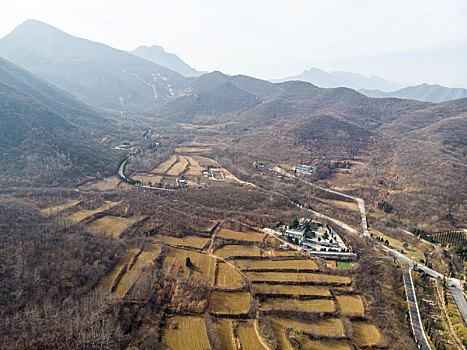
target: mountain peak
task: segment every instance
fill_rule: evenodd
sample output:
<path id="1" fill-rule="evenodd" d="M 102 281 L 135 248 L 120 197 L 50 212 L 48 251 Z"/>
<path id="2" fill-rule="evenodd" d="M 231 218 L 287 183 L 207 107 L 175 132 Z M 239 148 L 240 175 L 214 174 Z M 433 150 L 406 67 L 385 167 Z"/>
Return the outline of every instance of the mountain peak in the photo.
<path id="1" fill-rule="evenodd" d="M 187 77 L 196 77 L 201 75 L 205 72 L 199 72 L 191 67 L 176 55 L 175 54 L 166 52 L 162 46 L 156 45 L 150 46 L 140 46 L 131 52 L 134 55 L 145 59 L 153 62 L 161 66 L 168 68 L 181 74 Z"/>

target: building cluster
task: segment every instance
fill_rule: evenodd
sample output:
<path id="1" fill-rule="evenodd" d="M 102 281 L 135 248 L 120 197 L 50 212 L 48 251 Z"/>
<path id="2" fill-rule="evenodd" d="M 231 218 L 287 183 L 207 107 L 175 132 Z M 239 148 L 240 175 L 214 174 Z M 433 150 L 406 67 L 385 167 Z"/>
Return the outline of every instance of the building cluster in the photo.
<path id="1" fill-rule="evenodd" d="M 318 255 L 324 258 L 342 258 L 342 260 L 356 260 L 356 255 L 352 251 L 351 246 L 347 246 L 340 236 L 328 225 L 325 225 L 320 222 L 303 218 L 299 220 L 295 219 L 287 225 L 282 224 L 273 229 L 268 228 L 264 229 L 266 232 L 274 234 L 291 243 L 299 246 L 311 255 Z M 286 243 L 281 246 L 286 249 L 289 245 Z"/>
<path id="2" fill-rule="evenodd" d="M 301 164 L 294 166 L 294 170 L 296 173 L 299 172 L 308 173 L 312 173 L 314 169 L 312 166 L 305 165 Z"/>

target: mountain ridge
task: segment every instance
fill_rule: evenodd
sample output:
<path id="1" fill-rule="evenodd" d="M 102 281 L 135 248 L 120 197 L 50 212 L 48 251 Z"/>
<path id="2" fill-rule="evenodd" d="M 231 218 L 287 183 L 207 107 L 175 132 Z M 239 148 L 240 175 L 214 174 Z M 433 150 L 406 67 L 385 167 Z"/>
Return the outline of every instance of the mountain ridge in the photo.
<path id="1" fill-rule="evenodd" d="M 376 98 L 385 98 L 389 97 L 407 99 L 412 99 L 427 102 L 439 103 L 467 97 L 467 89 L 457 88 L 450 88 L 435 84 L 432 85 L 424 83 L 419 85 L 407 87 L 405 88 L 390 92 L 385 92 L 377 90 L 372 90 L 360 89 L 359 92 L 369 97 Z"/>
<path id="2" fill-rule="evenodd" d="M 162 46 L 154 45 L 150 46 L 140 46 L 129 53 L 150 61 L 179 73 L 186 77 L 197 77 L 206 73 L 204 72 L 198 71 L 190 66 L 175 54 L 166 52 Z"/>

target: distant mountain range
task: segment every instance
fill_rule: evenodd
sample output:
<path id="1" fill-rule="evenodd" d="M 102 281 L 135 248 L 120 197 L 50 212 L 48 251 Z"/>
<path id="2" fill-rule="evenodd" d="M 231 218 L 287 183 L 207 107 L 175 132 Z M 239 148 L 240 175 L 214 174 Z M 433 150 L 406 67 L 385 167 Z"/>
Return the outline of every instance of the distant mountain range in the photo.
<path id="1" fill-rule="evenodd" d="M 297 80 L 309 82 L 319 87 L 326 88 L 345 87 L 357 90 L 362 89 L 388 91 L 393 91 L 404 87 L 404 85 L 389 81 L 382 78 L 374 76 L 369 78 L 359 74 L 350 72 L 336 71 L 330 73 L 314 67 L 308 70 L 304 70 L 301 74 L 284 78 L 270 80 L 274 82 L 281 82 L 293 80 Z"/>
<path id="2" fill-rule="evenodd" d="M 392 92 L 385 92 L 378 90 L 374 90 L 360 89 L 359 92 L 369 97 L 376 98 L 383 98 L 390 97 L 406 99 L 412 99 L 421 101 L 438 103 L 467 97 L 467 89 L 457 88 L 450 88 L 437 85 L 422 84 L 415 86 L 408 87 Z"/>
<path id="3" fill-rule="evenodd" d="M 172 53 L 168 53 L 160 46 L 154 45 L 150 47 L 146 46 L 141 46 L 130 52 L 134 55 L 143 58 L 159 65 L 165 67 L 181 74 L 186 77 L 197 77 L 207 72 L 201 72 L 191 67 L 176 55 Z"/>
<path id="4" fill-rule="evenodd" d="M 14 63 L 40 77 L 69 92 L 84 102 L 95 107 L 118 110 L 125 110 L 131 108 L 145 110 L 154 110 L 154 105 L 164 101 L 174 94 L 174 89 L 186 79 L 181 74 L 126 52 L 112 48 L 106 45 L 75 37 L 40 21 L 28 20 L 19 26 L 12 32 L 0 40 L 0 56 Z"/>

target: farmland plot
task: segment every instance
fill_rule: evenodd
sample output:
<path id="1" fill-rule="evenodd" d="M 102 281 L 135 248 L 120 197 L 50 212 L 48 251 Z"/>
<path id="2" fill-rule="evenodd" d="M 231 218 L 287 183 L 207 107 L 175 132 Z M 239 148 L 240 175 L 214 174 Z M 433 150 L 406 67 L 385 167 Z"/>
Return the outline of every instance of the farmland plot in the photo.
<path id="1" fill-rule="evenodd" d="M 381 339 L 381 334 L 376 326 L 372 324 L 365 322 L 352 322 L 352 333 L 351 338 L 355 344 L 359 347 L 369 347 L 374 346 L 380 343 Z"/>
<path id="2" fill-rule="evenodd" d="M 349 277 L 343 276 L 323 274 L 311 273 L 278 272 L 246 272 L 247 277 L 251 280 L 255 282 L 271 282 L 284 283 L 295 282 L 306 283 L 329 284 L 340 284 L 347 285 L 351 283 L 351 279 Z"/>
<path id="3" fill-rule="evenodd" d="M 200 249 L 204 248 L 210 239 L 196 236 L 189 236 L 179 237 L 165 236 L 157 235 L 153 236 L 153 240 L 159 243 L 164 243 L 174 245 L 185 246 Z"/>
<path id="4" fill-rule="evenodd" d="M 129 288 L 131 287 L 138 277 L 141 270 L 144 266 L 150 263 L 157 258 L 161 251 L 160 246 L 152 244 L 148 244 L 138 257 L 136 261 L 132 267 L 128 266 L 126 273 L 123 276 L 114 292 L 115 296 L 120 298 L 124 297 Z"/>
<path id="5" fill-rule="evenodd" d="M 164 268 L 171 271 L 171 276 L 189 276 L 193 274 L 201 274 L 207 277 L 212 282 L 214 281 L 215 267 L 215 259 L 208 255 L 186 250 L 170 247 L 168 254 L 163 263 Z M 190 266 L 186 266 L 187 257 L 191 262 Z"/>
<path id="6" fill-rule="evenodd" d="M 207 335 L 204 320 L 202 317 L 190 316 L 176 316 L 168 319 L 164 330 L 163 343 L 168 349 L 179 350 L 184 350 L 188 349 L 193 350 L 202 350 L 211 348 Z"/>
<path id="7" fill-rule="evenodd" d="M 292 269 L 297 270 L 301 269 L 308 270 L 318 270 L 318 266 L 314 261 L 309 259 L 301 260 L 251 260 L 237 260 L 236 263 L 241 269 L 246 270 L 278 270 L 285 269 L 289 270 Z"/>
<path id="8" fill-rule="evenodd" d="M 259 339 L 254 327 L 254 321 L 250 320 L 246 321 L 242 321 L 238 322 L 237 332 L 240 342 L 242 349 L 250 349 L 267 350 L 262 344 Z"/>
<path id="9" fill-rule="evenodd" d="M 266 235 L 260 233 L 251 231 L 247 232 L 240 232 L 228 229 L 221 229 L 217 234 L 217 236 L 228 239 L 238 240 L 243 241 L 261 243 Z"/>
<path id="10" fill-rule="evenodd" d="M 179 156 L 177 161 L 166 173 L 167 175 L 174 176 L 178 176 L 185 171 L 186 167 L 188 166 L 188 162 L 186 158 L 182 156 Z"/>
<path id="11" fill-rule="evenodd" d="M 243 276 L 232 266 L 224 262 L 220 262 L 217 269 L 216 274 L 216 287 L 224 289 L 236 289 L 241 288 L 245 285 Z"/>
<path id="12" fill-rule="evenodd" d="M 87 229 L 92 233 L 103 233 L 115 237 L 119 237 L 123 231 L 141 219 L 137 217 L 126 218 L 108 215 L 93 221 L 86 225 Z"/>
<path id="13" fill-rule="evenodd" d="M 86 210 L 86 209 L 78 211 L 64 218 L 63 219 L 65 225 L 69 227 L 85 219 L 90 216 L 107 210 L 118 204 L 119 204 L 119 202 L 115 202 L 107 201 L 101 206 L 93 210 Z"/>
<path id="14" fill-rule="evenodd" d="M 246 314 L 250 310 L 251 294 L 247 292 L 213 292 L 210 299 L 209 307 L 209 311 L 213 313 L 224 314 L 230 314 L 234 315 L 239 314 Z"/>
<path id="15" fill-rule="evenodd" d="M 278 324 L 285 328 L 293 329 L 318 337 L 336 338 L 345 337 L 345 334 L 342 323 L 339 319 L 329 318 L 331 319 L 318 319 L 313 321 L 309 321 L 294 319 L 279 317 L 270 316 L 269 318 L 272 323 Z"/>
<path id="16" fill-rule="evenodd" d="M 41 209 L 42 210 L 40 210 L 43 215 L 48 216 L 55 214 L 69 208 L 78 204 L 80 202 L 77 200 L 68 199 L 66 203 Z"/>
<path id="17" fill-rule="evenodd" d="M 233 343 L 233 332 L 231 323 L 232 321 L 228 319 L 221 318 L 217 318 L 213 323 L 216 334 L 220 342 L 220 350 L 235 350 Z"/>
<path id="18" fill-rule="evenodd" d="M 159 174 L 163 174 L 172 167 L 172 166 L 177 160 L 177 156 L 173 155 L 168 159 L 160 164 L 150 172 L 152 173 Z"/>
<path id="19" fill-rule="evenodd" d="M 250 245 L 246 246 L 247 245 L 226 245 L 214 251 L 214 255 L 224 259 L 233 256 L 261 256 L 260 251 L 258 247 Z"/>
<path id="20" fill-rule="evenodd" d="M 306 300 L 290 299 L 272 298 L 264 301 L 261 305 L 261 309 L 268 311 L 274 310 L 279 311 L 293 311 L 315 313 L 322 313 L 320 312 L 330 313 L 334 312 L 336 308 L 334 301 L 329 299 L 318 299 Z"/>
<path id="21" fill-rule="evenodd" d="M 264 294 L 279 295 L 286 295 L 297 296 L 301 295 L 303 296 L 326 297 L 330 297 L 331 295 L 329 288 L 324 286 L 293 285 L 289 285 L 259 284 L 253 283 L 252 286 L 254 293 Z"/>
<path id="22" fill-rule="evenodd" d="M 101 283 L 101 287 L 106 291 L 110 290 L 117 276 L 121 270 L 123 266 L 128 264 L 139 251 L 139 249 L 137 248 L 129 248 L 125 253 L 119 260 L 118 262 L 107 276 L 102 279 Z"/>
<path id="23" fill-rule="evenodd" d="M 336 298 L 341 314 L 345 316 L 364 316 L 364 307 L 363 302 L 360 296 L 356 295 L 355 296 L 351 295 L 337 295 Z"/>

